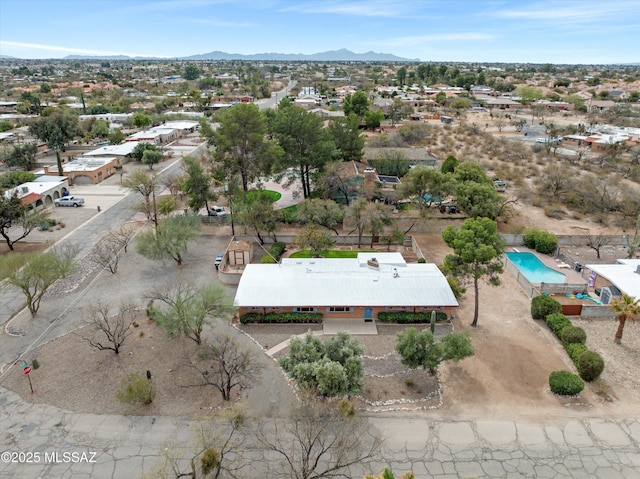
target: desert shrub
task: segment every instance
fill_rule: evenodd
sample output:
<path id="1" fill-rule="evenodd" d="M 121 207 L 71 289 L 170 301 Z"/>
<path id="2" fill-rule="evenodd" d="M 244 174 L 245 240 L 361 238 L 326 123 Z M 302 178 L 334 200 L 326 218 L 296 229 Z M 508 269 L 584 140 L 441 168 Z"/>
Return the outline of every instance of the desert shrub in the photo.
<path id="1" fill-rule="evenodd" d="M 559 313 L 562 311 L 562 307 L 560 303 L 552 297 L 543 295 L 540 295 L 533 298 L 531 304 L 531 314 L 533 319 L 546 319 L 548 315 L 555 313 Z"/>
<path id="2" fill-rule="evenodd" d="M 425 258 L 422 257 L 418 259 L 417 262 L 422 264 L 425 263 L 426 263 L 426 262 Z"/>
<path id="3" fill-rule="evenodd" d="M 253 323 L 321 323 L 323 317 L 322 313 L 302 312 L 284 312 L 282 313 L 269 313 L 265 314 L 259 313 L 246 313 L 240 316 L 240 321 L 242 324 Z"/>
<path id="4" fill-rule="evenodd" d="M 567 326 L 561 331 L 560 338 L 565 346 L 568 344 L 578 343 L 579 344 L 585 344 L 586 340 L 586 332 L 581 328 L 576 326 L 570 325 L 572 326 Z"/>
<path id="5" fill-rule="evenodd" d="M 567 352 L 574 363 L 576 365 L 579 358 L 584 352 L 588 351 L 587 347 L 583 344 L 577 343 L 571 343 L 564 346 Z"/>
<path id="6" fill-rule="evenodd" d="M 523 240 L 524 239 L 525 246 L 529 248 L 534 249 L 538 252 L 545 254 L 551 254 L 557 249 L 558 241 L 557 236 L 552 233 L 535 228 L 528 228 L 525 232 Z"/>
<path id="7" fill-rule="evenodd" d="M 574 374 L 568 371 L 553 371 L 549 376 L 549 384 L 551 391 L 555 394 L 570 396 L 574 396 L 580 393 L 584 388 L 584 381 Z"/>
<path id="8" fill-rule="evenodd" d="M 604 369 L 604 362 L 601 356 L 594 351 L 587 350 L 580 354 L 576 363 L 580 376 L 584 380 L 588 382 L 596 380 L 600 375 Z"/>
<path id="9" fill-rule="evenodd" d="M 271 246 L 266 255 L 262 258 L 261 263 L 268 264 L 277 263 L 277 262 L 285 251 L 286 247 L 285 243 L 280 242 L 276 242 Z"/>
<path id="10" fill-rule="evenodd" d="M 563 329 L 567 327 L 572 325 L 569 319 L 564 315 L 560 313 L 554 313 L 547 316 L 546 321 L 547 326 L 553 331 L 556 336 L 560 338 Z"/>
<path id="11" fill-rule="evenodd" d="M 379 312 L 378 315 L 378 320 L 382 322 L 395 322 L 399 324 L 429 323 L 431 319 L 431 312 L 417 312 L 395 311 Z M 436 312 L 436 321 L 444 321 L 448 319 L 447 313 L 441 312 Z"/>
<path id="12" fill-rule="evenodd" d="M 150 404 L 154 399 L 156 392 L 153 383 L 139 374 L 133 373 L 122 378 L 120 387 L 116 395 L 117 399 L 121 402 L 132 405 L 141 404 Z"/>

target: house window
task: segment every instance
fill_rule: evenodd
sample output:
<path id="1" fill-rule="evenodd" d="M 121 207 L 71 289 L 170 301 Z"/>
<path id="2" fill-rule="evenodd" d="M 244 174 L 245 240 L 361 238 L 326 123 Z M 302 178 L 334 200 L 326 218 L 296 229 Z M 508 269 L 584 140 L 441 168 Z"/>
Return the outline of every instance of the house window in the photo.
<path id="1" fill-rule="evenodd" d="M 393 306 L 387 306 L 386 308 L 385 306 L 385 311 L 406 311 L 412 309 L 407 307 Z"/>
<path id="2" fill-rule="evenodd" d="M 317 311 L 317 308 L 311 307 L 298 307 L 293 309 L 296 311 L 299 312 L 313 312 Z"/>
<path id="3" fill-rule="evenodd" d="M 268 307 L 267 310 L 269 312 L 282 312 L 283 310 L 283 308 L 281 307 Z"/>
<path id="4" fill-rule="evenodd" d="M 261 307 L 247 307 L 247 311 L 256 312 L 263 312 L 263 308 Z"/>
<path id="5" fill-rule="evenodd" d="M 353 308 L 345 307 L 328 307 L 326 311 L 329 312 L 349 312 L 353 310 Z"/>

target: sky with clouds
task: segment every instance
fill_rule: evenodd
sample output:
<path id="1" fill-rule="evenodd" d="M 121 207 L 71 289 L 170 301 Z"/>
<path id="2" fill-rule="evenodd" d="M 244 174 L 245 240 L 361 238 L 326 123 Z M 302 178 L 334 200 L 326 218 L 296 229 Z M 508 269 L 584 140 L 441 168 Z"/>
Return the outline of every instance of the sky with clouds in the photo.
<path id="1" fill-rule="evenodd" d="M 71 54 L 148 56 L 173 58 L 216 51 L 246 54 L 271 52 L 309 54 L 345 48 L 358 53 L 372 51 L 427 61 L 506 62 L 587 64 L 640 63 L 640 12 L 637 0 L 262 0 L 0 0 L 0 54 L 23 58 L 61 58 Z"/>

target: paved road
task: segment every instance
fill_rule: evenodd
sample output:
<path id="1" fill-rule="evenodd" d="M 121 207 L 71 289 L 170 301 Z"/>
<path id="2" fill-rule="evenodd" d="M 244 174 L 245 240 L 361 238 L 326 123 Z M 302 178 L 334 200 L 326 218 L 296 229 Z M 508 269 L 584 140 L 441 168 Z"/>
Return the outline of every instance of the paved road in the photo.
<path id="1" fill-rule="evenodd" d="M 374 418 L 370 421 L 388 438 L 381 455 L 374 463 L 352 469 L 350 477 L 358 478 L 369 472 L 378 472 L 388 464 L 397 472 L 413 470 L 418 478 L 570 478 L 635 479 L 640 477 L 640 419 L 617 422 L 598 420 L 571 420 L 561 424 L 543 425 L 508 420 L 433 421 L 426 414 L 407 418 Z M 138 478 L 163 462 L 163 452 L 170 443 L 184 451 L 187 459 L 198 447 L 193 436 L 195 422 L 183 418 L 122 416 L 75 414 L 46 405 L 25 404 L 15 393 L 0 389 L 0 451 L 39 453 L 39 463 L 0 462 L 0 479 L 59 478 Z M 251 469 L 245 473 L 248 479 L 266 477 L 261 470 L 262 451 L 254 449 Z M 78 453 L 75 463 L 69 453 Z M 29 456 L 16 456 L 14 460 L 25 459 Z M 52 458 L 52 453 L 58 453 L 57 462 Z M 63 462 L 67 456 L 71 462 Z"/>
<path id="2" fill-rule="evenodd" d="M 256 103 L 260 110 L 269 109 L 275 109 L 279 101 L 289 94 L 295 86 L 297 82 L 294 80 L 290 80 L 287 86 L 283 89 L 277 92 L 273 92 L 270 98 L 256 101 Z"/>

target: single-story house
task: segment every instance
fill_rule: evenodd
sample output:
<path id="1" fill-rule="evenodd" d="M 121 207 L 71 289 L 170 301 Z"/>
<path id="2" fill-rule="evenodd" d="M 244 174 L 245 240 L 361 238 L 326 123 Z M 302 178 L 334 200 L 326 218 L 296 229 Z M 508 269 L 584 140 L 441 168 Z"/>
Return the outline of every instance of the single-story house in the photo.
<path id="1" fill-rule="evenodd" d="M 616 264 L 589 264 L 585 267 L 592 271 L 592 277 L 589 284 L 595 288 L 600 289 L 613 286 L 622 292 L 637 299 L 640 298 L 640 259 L 618 259 Z"/>
<path id="2" fill-rule="evenodd" d="M 308 259 L 284 258 L 280 264 L 250 264 L 246 266 L 239 283 L 234 302 L 241 315 L 250 312 L 264 313 L 275 312 L 320 312 L 327 318 L 349 318 L 357 320 L 374 321 L 380 312 L 391 311 L 425 312 L 440 311 L 450 316 L 459 305 L 445 277 L 436 265 L 427 263 L 407 264 L 400 253 L 374 253 L 359 253 L 357 258 L 351 259 L 316 258 Z"/>
<path id="3" fill-rule="evenodd" d="M 118 163 L 118 159 L 114 157 L 106 158 L 94 157 L 92 158 L 77 158 L 63 164 L 63 175 L 68 178 L 70 184 L 97 184 L 117 172 L 115 167 Z M 45 175 L 52 176 L 58 176 L 58 170 L 57 166 L 44 166 Z"/>
<path id="4" fill-rule="evenodd" d="M 138 144 L 138 142 L 125 142 L 118 145 L 110 145 L 104 146 L 92 151 L 84 153 L 85 157 L 117 157 L 121 165 L 122 164 L 126 163 L 131 154 Z"/>
<path id="5" fill-rule="evenodd" d="M 34 181 L 24 183 L 14 188 L 8 190 L 4 193 L 5 197 L 9 198 L 16 194 L 21 200 L 23 204 L 30 205 L 31 209 L 39 209 L 52 204 L 54 200 L 68 194 L 69 188 L 69 184 L 66 177 L 54 176 L 39 176 Z"/>

